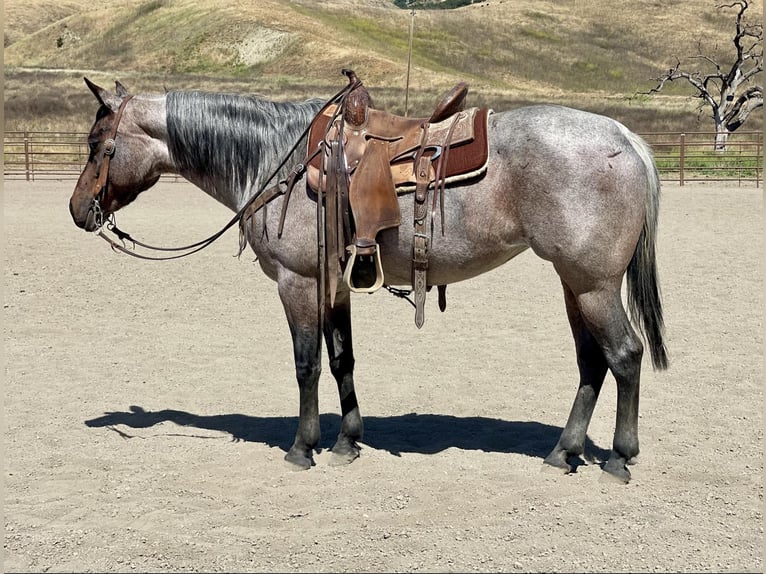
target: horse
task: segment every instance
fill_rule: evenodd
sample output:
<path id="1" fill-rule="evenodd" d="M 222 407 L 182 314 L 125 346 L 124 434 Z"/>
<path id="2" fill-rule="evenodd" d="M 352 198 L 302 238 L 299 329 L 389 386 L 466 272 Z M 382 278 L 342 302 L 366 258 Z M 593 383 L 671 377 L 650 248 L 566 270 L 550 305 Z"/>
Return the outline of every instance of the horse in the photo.
<path id="1" fill-rule="evenodd" d="M 543 465 L 566 473 L 575 471 L 578 458 L 582 455 L 588 426 L 608 371 L 617 385 L 616 420 L 610 456 L 602 466 L 603 476 L 627 483 L 639 452 L 638 425 L 640 375 L 645 343 L 655 371 L 668 368 L 656 251 L 660 182 L 649 145 L 622 124 L 605 116 L 556 105 L 538 104 L 489 114 L 487 126 L 488 150 L 487 170 L 483 175 L 447 185 L 443 204 L 445 230 L 434 239 L 429 252 L 428 282 L 440 286 L 469 279 L 504 264 L 528 249 L 552 264 L 560 279 L 579 372 L 579 383 L 566 425 Z M 100 105 L 88 136 L 89 156 L 68 203 L 76 226 L 92 232 L 155 183 L 162 174 L 179 174 L 236 213 L 275 171 L 283 182 L 306 154 L 307 128 L 324 103 L 320 99 L 280 103 L 259 96 L 193 91 L 172 91 L 162 94 L 132 94 L 117 80 L 114 93 L 84 79 Z M 342 418 L 339 434 L 331 451 L 332 464 L 347 464 L 360 456 L 363 422 L 355 391 L 350 288 L 339 280 L 332 304 L 317 295 L 320 278 L 316 230 L 317 198 L 300 175 L 288 205 L 284 194 L 275 194 L 269 206 L 248 220 L 246 238 L 263 272 L 275 282 L 291 333 L 299 398 L 299 416 L 295 438 L 284 459 L 301 470 L 314 466 L 313 453 L 319 442 L 318 384 L 324 338 L 331 372 L 337 384 Z M 381 230 L 377 238 L 387 285 L 411 285 L 413 234 L 403 226 Z M 413 200 L 406 193 L 398 198 L 402 222 L 413 221 Z M 625 279 L 627 310 L 620 294 Z"/>

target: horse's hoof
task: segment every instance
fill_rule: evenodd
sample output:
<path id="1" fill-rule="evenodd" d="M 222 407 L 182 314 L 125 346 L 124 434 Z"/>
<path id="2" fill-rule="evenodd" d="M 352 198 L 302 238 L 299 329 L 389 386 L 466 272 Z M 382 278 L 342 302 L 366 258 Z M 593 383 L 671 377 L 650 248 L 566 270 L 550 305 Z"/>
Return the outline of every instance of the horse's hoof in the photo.
<path id="1" fill-rule="evenodd" d="M 296 453 L 291 450 L 284 457 L 292 470 L 307 470 L 315 464 L 312 458 L 301 453 Z"/>
<path id="2" fill-rule="evenodd" d="M 332 452 L 329 460 L 329 466 L 344 466 L 350 464 L 360 456 L 359 450 L 355 451 L 340 453 Z"/>
<path id="3" fill-rule="evenodd" d="M 631 473 L 623 463 L 616 459 L 609 459 L 604 466 L 600 481 L 613 483 L 628 484 L 631 478 Z"/>
<path id="4" fill-rule="evenodd" d="M 339 440 L 331 450 L 331 455 L 329 463 L 332 466 L 342 466 L 347 465 L 359 458 L 361 451 L 354 441 L 344 440 Z"/>
<path id="5" fill-rule="evenodd" d="M 549 464 L 544 462 L 540 467 L 540 472 L 546 474 L 556 475 L 569 474 L 571 471 L 570 466 L 564 467 Z"/>
<path id="6" fill-rule="evenodd" d="M 564 450 L 554 450 L 543 460 L 542 471 L 546 472 L 565 473 L 567 474 L 572 472 L 572 467 L 567 461 L 568 453 Z"/>

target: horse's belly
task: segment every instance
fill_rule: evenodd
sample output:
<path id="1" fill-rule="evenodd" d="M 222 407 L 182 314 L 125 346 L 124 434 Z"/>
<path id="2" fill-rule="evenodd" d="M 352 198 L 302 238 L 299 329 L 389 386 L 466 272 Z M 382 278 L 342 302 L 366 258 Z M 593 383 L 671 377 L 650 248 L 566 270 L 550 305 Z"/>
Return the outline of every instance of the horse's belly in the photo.
<path id="1" fill-rule="evenodd" d="M 503 242 L 490 242 L 483 244 L 473 244 L 466 241 L 464 237 L 450 237 L 435 233 L 429 249 L 427 277 L 428 284 L 433 285 L 449 284 L 469 279 L 496 268 L 529 248 L 527 244 L 523 243 L 508 244 Z M 413 260 L 412 255 L 412 237 L 399 237 L 399 233 L 404 233 L 401 229 L 390 232 L 383 232 L 380 237 L 381 259 L 384 271 L 386 284 L 400 286 L 411 285 Z"/>

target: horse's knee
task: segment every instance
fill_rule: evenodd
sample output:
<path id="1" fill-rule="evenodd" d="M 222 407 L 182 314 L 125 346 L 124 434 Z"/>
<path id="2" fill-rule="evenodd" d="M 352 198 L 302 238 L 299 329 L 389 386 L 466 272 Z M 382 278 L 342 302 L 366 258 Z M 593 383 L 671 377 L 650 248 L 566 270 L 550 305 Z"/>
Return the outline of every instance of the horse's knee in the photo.
<path id="1" fill-rule="evenodd" d="M 303 388 L 310 387 L 316 384 L 320 377 L 321 373 L 321 366 L 305 366 L 307 367 L 296 366 L 296 378 L 300 387 Z"/>
<path id="2" fill-rule="evenodd" d="M 296 358 L 295 363 L 295 371 L 298 384 L 301 389 L 315 387 L 320 377 L 322 369 L 321 362 L 318 358 L 312 357 L 307 359 L 301 358 Z"/>

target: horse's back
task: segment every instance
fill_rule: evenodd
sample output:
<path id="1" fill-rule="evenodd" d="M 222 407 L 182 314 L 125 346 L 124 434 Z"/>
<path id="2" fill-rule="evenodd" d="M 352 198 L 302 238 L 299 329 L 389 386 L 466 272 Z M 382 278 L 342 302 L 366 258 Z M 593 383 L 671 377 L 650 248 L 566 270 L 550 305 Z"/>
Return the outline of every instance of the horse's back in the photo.
<path id="1" fill-rule="evenodd" d="M 557 105 L 535 105 L 493 115 L 490 126 L 491 142 L 498 157 L 510 159 L 511 163 L 517 170 L 527 172 L 532 171 L 547 185 L 559 184 L 563 187 L 571 187 L 574 183 L 590 187 L 595 183 L 611 182 L 620 177 L 638 178 L 640 184 L 645 176 L 645 166 L 633 143 L 638 137 L 617 121 L 602 115 Z"/>

